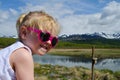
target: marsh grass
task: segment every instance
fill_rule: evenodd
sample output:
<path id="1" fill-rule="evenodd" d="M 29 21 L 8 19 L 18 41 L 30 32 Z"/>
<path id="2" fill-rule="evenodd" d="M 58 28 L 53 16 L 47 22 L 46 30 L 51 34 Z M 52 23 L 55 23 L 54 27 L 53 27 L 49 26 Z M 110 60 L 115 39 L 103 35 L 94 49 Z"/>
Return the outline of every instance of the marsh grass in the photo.
<path id="1" fill-rule="evenodd" d="M 66 67 L 55 65 L 56 66 L 50 65 L 42 65 L 35 63 L 35 69 L 34 67 L 35 73 L 35 80 L 91 80 L 91 70 L 83 67 Z M 119 80 L 119 75 L 120 71 L 116 72 L 112 72 L 111 70 L 94 70 L 94 74 L 95 80 Z"/>

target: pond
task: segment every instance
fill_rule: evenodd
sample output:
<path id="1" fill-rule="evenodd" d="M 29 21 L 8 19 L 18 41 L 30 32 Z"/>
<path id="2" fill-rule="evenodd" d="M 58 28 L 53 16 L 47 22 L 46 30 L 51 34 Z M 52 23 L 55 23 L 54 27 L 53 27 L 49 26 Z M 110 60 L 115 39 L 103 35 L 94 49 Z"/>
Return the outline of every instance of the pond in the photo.
<path id="1" fill-rule="evenodd" d="M 87 59 L 82 57 L 77 57 L 63 56 L 59 56 L 51 55 L 45 54 L 47 55 L 41 56 L 35 55 L 33 56 L 34 62 L 37 62 L 41 64 L 45 64 L 58 65 L 64 66 L 68 67 L 81 66 L 91 69 L 91 64 L 92 66 L 91 61 L 91 59 Z M 113 71 L 118 71 L 119 70 L 120 72 L 120 58 L 118 59 L 106 59 L 98 60 L 94 67 L 97 69 L 109 69 Z"/>

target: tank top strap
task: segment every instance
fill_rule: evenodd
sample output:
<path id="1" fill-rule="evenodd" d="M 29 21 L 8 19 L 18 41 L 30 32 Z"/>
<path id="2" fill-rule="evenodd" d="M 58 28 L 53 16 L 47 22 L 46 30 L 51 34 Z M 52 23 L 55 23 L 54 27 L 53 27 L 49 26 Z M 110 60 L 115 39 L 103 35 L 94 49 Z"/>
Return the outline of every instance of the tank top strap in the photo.
<path id="1" fill-rule="evenodd" d="M 23 47 L 27 49 L 32 56 L 32 52 L 30 48 L 22 43 L 23 42 L 18 41 L 14 44 L 16 45 L 13 45 L 14 50 L 19 48 Z"/>

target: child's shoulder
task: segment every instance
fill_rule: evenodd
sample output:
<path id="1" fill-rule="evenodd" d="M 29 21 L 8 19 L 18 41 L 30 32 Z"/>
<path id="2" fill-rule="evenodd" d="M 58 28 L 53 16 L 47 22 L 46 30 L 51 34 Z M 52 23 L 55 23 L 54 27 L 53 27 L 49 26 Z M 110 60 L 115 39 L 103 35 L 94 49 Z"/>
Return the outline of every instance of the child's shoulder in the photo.
<path id="1" fill-rule="evenodd" d="M 12 58 L 14 63 L 22 63 L 29 62 L 33 61 L 32 56 L 29 52 L 28 50 L 23 47 L 21 48 L 20 48 L 16 50 L 11 54 L 11 58 Z"/>
<path id="2" fill-rule="evenodd" d="M 32 59 L 32 54 L 30 48 L 26 46 L 21 42 L 15 42 L 17 43 L 13 44 L 14 48 L 16 45 L 17 48 L 12 52 L 11 57 L 12 58 L 14 62 L 25 61 L 31 61 Z"/>

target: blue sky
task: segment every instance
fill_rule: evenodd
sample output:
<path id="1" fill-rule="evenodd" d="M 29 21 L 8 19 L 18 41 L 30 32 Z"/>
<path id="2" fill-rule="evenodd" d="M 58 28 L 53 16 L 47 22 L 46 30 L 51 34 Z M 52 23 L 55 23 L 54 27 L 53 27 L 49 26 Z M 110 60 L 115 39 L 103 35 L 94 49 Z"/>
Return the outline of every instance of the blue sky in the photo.
<path id="1" fill-rule="evenodd" d="M 15 28 L 16 21 L 20 14 L 30 12 L 28 11 L 43 10 L 57 19 L 60 24 L 62 29 L 60 35 L 65 34 L 69 35 L 70 34 L 77 34 L 90 33 L 99 32 L 112 33 L 116 33 L 120 32 L 120 0 L 33 0 L 35 1 L 31 0 L 0 0 L 0 36 L 2 35 L 6 35 L 8 36 L 13 35 L 17 35 L 16 30 L 16 26 Z"/>

